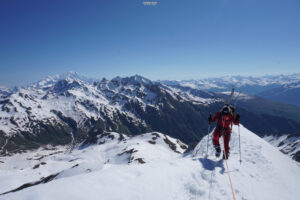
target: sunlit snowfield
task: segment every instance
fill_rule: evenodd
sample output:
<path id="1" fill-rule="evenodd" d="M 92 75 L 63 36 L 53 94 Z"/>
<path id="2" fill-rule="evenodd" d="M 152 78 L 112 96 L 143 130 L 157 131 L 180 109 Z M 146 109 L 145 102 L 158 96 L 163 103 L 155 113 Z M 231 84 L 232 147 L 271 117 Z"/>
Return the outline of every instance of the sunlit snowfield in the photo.
<path id="1" fill-rule="evenodd" d="M 207 156 L 206 148 L 207 142 L 206 137 L 199 143 L 193 153 L 184 154 L 184 144 L 177 140 L 159 133 L 149 133 L 130 138 L 116 133 L 110 133 L 103 137 L 98 139 L 98 144 L 89 146 L 79 149 L 58 148 L 51 150 L 42 150 L 15 155 L 11 157 L 2 157 L 0 165 L 0 192 L 4 193 L 20 188 L 21 190 L 1 195 L 0 199 L 32 200 L 73 199 L 129 199 L 163 199 L 183 199 L 232 199 L 232 194 L 229 182 L 225 161 L 214 156 L 214 151 L 210 142 Z M 275 200 L 280 200 L 284 199 L 295 200 L 300 196 L 299 186 L 300 182 L 300 169 L 297 163 L 257 136 L 240 125 L 241 134 L 242 163 L 239 162 L 238 128 L 234 126 L 231 143 L 231 154 L 228 164 L 235 194 L 237 199 L 260 200 L 270 199 Z M 19 187 L 26 183 L 37 184 L 24 190 Z"/>

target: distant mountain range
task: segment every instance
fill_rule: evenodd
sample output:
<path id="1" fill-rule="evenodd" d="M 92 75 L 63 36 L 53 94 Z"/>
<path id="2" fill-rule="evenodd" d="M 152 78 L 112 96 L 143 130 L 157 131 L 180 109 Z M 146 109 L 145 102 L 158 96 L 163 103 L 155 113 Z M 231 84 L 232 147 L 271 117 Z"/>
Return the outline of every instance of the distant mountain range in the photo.
<path id="1" fill-rule="evenodd" d="M 217 78 L 211 78 L 195 80 L 169 81 L 161 81 L 162 83 L 173 86 L 178 85 L 186 87 L 190 87 L 195 89 L 218 92 L 228 91 L 234 86 L 237 91 L 241 91 L 244 93 L 259 96 L 273 100 L 280 101 L 285 103 L 292 104 L 300 106 L 300 72 L 295 74 L 288 75 L 266 76 L 257 77 L 235 76 L 228 76 Z"/>
<path id="2" fill-rule="evenodd" d="M 146 132 L 157 131 L 179 139 L 191 145 L 196 143 L 207 134 L 207 119 L 210 112 L 214 113 L 221 109 L 229 93 L 204 90 L 181 83 L 155 82 L 138 75 L 123 78 L 119 77 L 111 79 L 94 80 L 83 77 L 75 73 L 68 73 L 60 76 L 49 77 L 31 85 L 12 89 L 0 89 L 0 144 L 1 154 L 17 152 L 50 144 L 55 145 L 69 145 L 73 146 L 83 141 L 95 141 L 98 135 L 107 131 L 113 131 L 128 135 L 138 135 Z M 300 131 L 300 107 L 286 104 L 243 93 L 236 93 L 232 103 L 238 102 L 236 110 L 241 114 L 241 122 L 249 129 L 262 137 L 267 136 L 277 137 Z"/>

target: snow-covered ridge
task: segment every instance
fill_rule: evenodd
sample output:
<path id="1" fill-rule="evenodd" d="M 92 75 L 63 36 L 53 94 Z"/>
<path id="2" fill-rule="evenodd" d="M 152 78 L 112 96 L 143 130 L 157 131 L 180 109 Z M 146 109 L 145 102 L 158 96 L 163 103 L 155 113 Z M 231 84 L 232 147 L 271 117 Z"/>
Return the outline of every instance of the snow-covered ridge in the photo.
<path id="1" fill-rule="evenodd" d="M 203 138 L 197 146 L 193 154 L 183 154 L 175 152 L 164 140 L 166 136 L 160 133 L 148 133 L 134 137 L 129 137 L 116 133 L 108 133 L 98 137 L 95 144 L 71 151 L 61 147 L 51 148 L 14 155 L 10 157 L 0 157 L 0 199 L 11 199 L 18 200 L 29 199 L 33 200 L 68 199 L 78 200 L 83 199 L 95 199 L 100 198 L 104 200 L 120 199 L 125 200 L 137 199 L 142 200 L 154 200 L 218 199 L 227 200 L 232 199 L 232 195 L 225 162 L 221 159 L 214 156 L 214 150 L 210 139 L 208 154 L 206 151 L 207 137 Z M 230 144 L 231 148 L 231 153 L 228 164 L 236 199 L 261 200 L 271 199 L 276 200 L 288 199 L 293 200 L 298 200 L 300 193 L 298 187 L 300 183 L 300 169 L 297 163 L 280 152 L 268 143 L 240 125 L 242 163 L 239 162 L 238 127 L 234 126 Z M 177 143 L 175 138 L 166 137 L 178 148 L 183 144 Z M 136 158 L 143 158 L 145 164 L 138 161 L 129 162 L 131 159 L 130 155 Z"/>
<path id="2" fill-rule="evenodd" d="M 177 100 L 182 101 L 192 101 L 197 104 L 202 104 L 206 105 L 217 101 L 212 96 L 204 97 L 181 91 L 173 88 L 150 80 L 138 75 L 123 78 L 117 77 L 111 80 L 103 79 L 100 81 L 88 79 L 72 72 L 59 76 L 49 77 L 37 83 L 32 84 L 27 87 L 21 87 L 10 93 L 0 95 L 0 107 L 2 111 L 0 114 L 0 130 L 9 135 L 23 131 L 29 132 L 41 122 L 49 124 L 63 124 L 61 117 L 70 118 L 75 121 L 78 127 L 83 127 L 87 119 L 102 120 L 115 120 L 115 116 L 120 114 L 126 117 L 129 122 L 136 124 L 142 124 L 146 126 L 143 120 L 135 111 L 130 104 L 135 104 L 145 111 L 147 106 L 158 109 L 164 106 L 161 100 L 162 98 L 161 94 L 168 94 Z"/>

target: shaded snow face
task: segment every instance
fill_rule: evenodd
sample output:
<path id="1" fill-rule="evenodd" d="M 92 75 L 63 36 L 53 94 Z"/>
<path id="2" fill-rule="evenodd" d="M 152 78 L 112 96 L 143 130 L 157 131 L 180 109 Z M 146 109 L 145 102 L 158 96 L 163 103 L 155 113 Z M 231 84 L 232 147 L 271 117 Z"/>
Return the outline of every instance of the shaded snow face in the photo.
<path id="1" fill-rule="evenodd" d="M 25 199 L 38 200 L 60 199 L 65 200 L 96 199 L 111 200 L 116 199 L 129 200 L 136 199 L 151 200 L 155 199 L 162 200 L 213 199 L 231 200 L 232 196 L 226 165 L 223 160 L 214 156 L 214 150 L 209 137 L 209 147 L 207 153 L 207 136 L 200 141 L 192 154 L 182 154 L 185 145 L 176 139 L 164 135 L 160 133 L 149 133 L 134 137 L 128 137 L 118 133 L 110 132 L 97 137 L 94 143 L 85 143 L 78 149 L 71 151 L 64 147 L 48 148 L 7 157 L 0 157 L 0 200 L 8 199 L 21 200 Z M 231 153 L 228 163 L 236 199 L 261 200 L 271 199 L 276 200 L 288 199 L 297 200 L 300 195 L 299 186 L 300 182 L 300 169 L 296 162 L 284 155 L 275 148 L 245 128 L 240 125 L 242 165 L 239 161 L 238 128 L 234 125 L 230 143 Z M 136 158 L 143 158 L 144 163 L 139 162 Z M 132 156 L 134 159 L 130 162 Z"/>

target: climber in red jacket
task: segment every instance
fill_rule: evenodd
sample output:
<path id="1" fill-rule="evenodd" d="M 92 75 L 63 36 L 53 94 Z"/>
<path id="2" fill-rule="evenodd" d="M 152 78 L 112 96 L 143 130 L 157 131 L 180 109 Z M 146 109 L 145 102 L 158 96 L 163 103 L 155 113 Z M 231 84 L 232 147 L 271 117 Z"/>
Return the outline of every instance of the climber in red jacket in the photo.
<path id="1" fill-rule="evenodd" d="M 222 110 L 222 111 L 217 112 L 213 119 L 211 115 L 209 117 L 209 124 L 216 121 L 218 119 L 217 125 L 213 133 L 213 144 L 216 151 L 216 156 L 219 157 L 221 152 L 221 150 L 219 140 L 219 139 L 222 135 L 224 138 L 225 154 L 223 154 L 223 159 L 228 159 L 229 155 L 229 149 L 230 151 L 229 145 L 230 137 L 232 129 L 232 124 L 238 125 L 239 123 L 240 116 L 238 113 L 235 118 L 233 112 L 233 108 L 229 106 L 224 106 Z"/>

